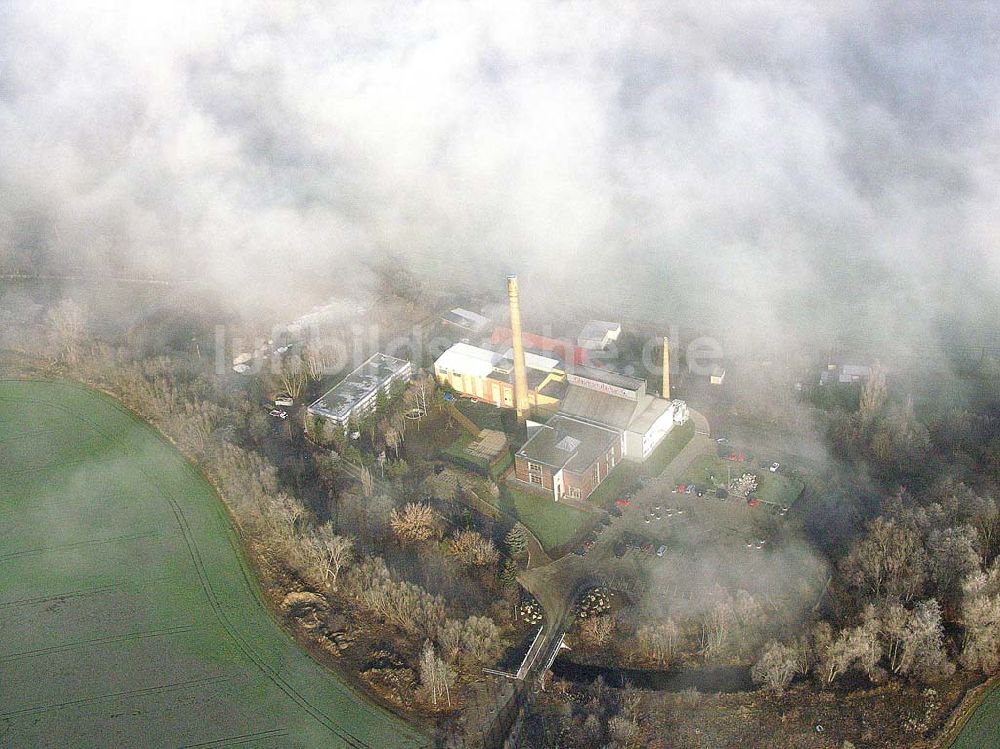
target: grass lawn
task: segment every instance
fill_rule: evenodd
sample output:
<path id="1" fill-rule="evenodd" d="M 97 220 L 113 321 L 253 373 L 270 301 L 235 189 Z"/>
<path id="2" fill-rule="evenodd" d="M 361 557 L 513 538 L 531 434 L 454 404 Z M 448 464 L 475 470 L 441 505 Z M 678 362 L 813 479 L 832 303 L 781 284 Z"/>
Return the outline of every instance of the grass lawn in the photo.
<path id="1" fill-rule="evenodd" d="M 689 420 L 684 424 L 674 427 L 653 452 L 641 465 L 641 469 L 644 474 L 653 477 L 660 475 L 672 461 L 691 440 L 695 432 L 695 426 L 693 420 Z"/>
<path id="2" fill-rule="evenodd" d="M 798 498 L 804 487 L 803 481 L 778 473 L 772 473 L 766 469 L 751 469 L 744 463 L 730 461 L 711 455 L 704 455 L 695 460 L 678 483 L 694 484 L 711 489 L 725 485 L 730 476 L 735 478 L 748 471 L 758 477 L 758 488 L 755 495 L 762 501 L 790 507 Z"/>
<path id="3" fill-rule="evenodd" d="M 499 508 L 506 513 L 515 517 L 533 532 L 547 551 L 567 544 L 585 528 L 596 520 L 596 515 L 555 501 L 551 497 L 540 496 L 505 485 L 501 489 Z"/>
<path id="4" fill-rule="evenodd" d="M 690 441 L 694 434 L 694 422 L 689 420 L 686 424 L 675 427 L 657 447 L 646 461 L 640 464 L 629 461 L 623 461 L 614 467 L 610 475 L 604 479 L 594 492 L 589 496 L 587 501 L 599 507 L 610 509 L 614 502 L 618 498 L 638 480 L 645 477 L 654 477 L 660 475 L 672 461 Z"/>
<path id="5" fill-rule="evenodd" d="M 206 480 L 158 433 L 110 398 L 85 388 L 52 382 L 0 381 L 0 608 L 2 615 L 0 702 L 4 746 L 104 747 L 109 746 L 377 746 L 387 749 L 430 746 L 430 742 L 399 719 L 367 702 L 336 675 L 315 662 L 281 629 L 265 607 L 222 504 Z"/>
<path id="6" fill-rule="evenodd" d="M 609 511 L 615 500 L 644 475 L 639 464 L 628 461 L 623 461 L 614 467 L 610 473 L 587 498 L 587 502 Z"/>

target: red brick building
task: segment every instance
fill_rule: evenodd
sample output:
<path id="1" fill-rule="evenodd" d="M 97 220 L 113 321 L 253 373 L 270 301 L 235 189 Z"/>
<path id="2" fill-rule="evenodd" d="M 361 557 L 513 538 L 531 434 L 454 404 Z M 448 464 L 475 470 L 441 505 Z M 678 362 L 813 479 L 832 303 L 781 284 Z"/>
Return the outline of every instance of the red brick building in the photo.
<path id="1" fill-rule="evenodd" d="M 582 500 L 587 498 L 622 458 L 624 450 L 623 435 L 619 432 L 562 415 L 556 415 L 546 424 L 540 426 L 515 456 L 515 476 L 521 482 L 538 491 L 547 493 L 557 501 L 563 498 Z"/>

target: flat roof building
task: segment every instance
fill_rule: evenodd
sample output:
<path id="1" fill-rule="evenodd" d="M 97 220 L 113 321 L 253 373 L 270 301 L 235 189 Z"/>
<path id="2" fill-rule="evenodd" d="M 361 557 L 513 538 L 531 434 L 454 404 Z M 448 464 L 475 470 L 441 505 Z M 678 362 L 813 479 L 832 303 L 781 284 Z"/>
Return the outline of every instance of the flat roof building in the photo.
<path id="1" fill-rule="evenodd" d="M 408 361 L 377 352 L 309 406 L 307 410 L 310 414 L 331 420 L 345 427 L 352 418 L 357 420 L 374 410 L 379 392 L 389 393 L 393 384 L 397 382 L 407 382 L 412 375 L 412 364 Z"/>
<path id="2" fill-rule="evenodd" d="M 617 340 L 621 332 L 620 324 L 612 322 L 596 320 L 590 320 L 582 329 L 577 339 L 577 345 L 581 348 L 588 350 L 603 350 L 612 342 Z"/>
<path id="3" fill-rule="evenodd" d="M 443 321 L 470 332 L 479 332 L 485 330 L 491 323 L 490 319 L 480 314 L 461 308 L 454 308 L 442 316 Z"/>
<path id="4" fill-rule="evenodd" d="M 513 363 L 511 352 L 502 353 L 458 342 L 445 351 L 434 363 L 435 377 L 440 384 L 451 388 L 458 392 L 498 406 L 512 408 L 514 404 Z M 550 412 L 554 411 L 565 390 L 566 377 L 557 359 L 525 351 L 525 361 L 529 406 Z"/>
<path id="5" fill-rule="evenodd" d="M 517 479 L 538 490 L 547 490 L 556 501 L 565 498 L 585 500 L 621 459 L 623 451 L 622 434 L 616 431 L 558 414 L 536 429 L 531 437 L 515 455 L 515 475 Z"/>

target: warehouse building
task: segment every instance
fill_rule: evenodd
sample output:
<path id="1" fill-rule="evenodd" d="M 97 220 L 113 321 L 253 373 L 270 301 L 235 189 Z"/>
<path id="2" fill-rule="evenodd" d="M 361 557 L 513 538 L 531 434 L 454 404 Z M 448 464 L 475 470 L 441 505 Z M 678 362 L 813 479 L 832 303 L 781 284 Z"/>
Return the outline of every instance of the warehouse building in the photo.
<path id="1" fill-rule="evenodd" d="M 477 313 L 461 308 L 454 308 L 442 316 L 442 321 L 446 323 L 457 327 L 467 332 L 474 333 L 480 333 L 490 326 L 490 322 L 489 318 Z"/>
<path id="2" fill-rule="evenodd" d="M 591 320 L 582 329 L 577 340 L 577 344 L 580 348 L 588 350 L 601 350 L 605 349 L 620 336 L 621 330 L 620 324 L 612 322 L 596 320 Z"/>
<path id="3" fill-rule="evenodd" d="M 350 420 L 359 420 L 375 409 L 378 393 L 389 394 L 394 384 L 398 382 L 406 384 L 412 376 L 412 364 L 408 361 L 380 353 L 376 353 L 308 407 L 307 413 L 335 422 L 345 429 Z"/>
<path id="4" fill-rule="evenodd" d="M 625 458 L 639 462 L 645 460 L 674 426 L 687 420 L 687 408 L 682 402 L 667 400 L 646 393 L 646 381 L 607 370 L 589 367 L 577 367 L 567 375 L 568 388 L 559 409 L 559 413 L 583 421 L 619 431 L 623 436 Z"/>
<path id="5" fill-rule="evenodd" d="M 513 408 L 515 404 L 513 351 L 509 349 L 502 353 L 464 343 L 457 343 L 449 348 L 435 361 L 434 372 L 438 383 L 460 393 L 500 407 Z M 533 410 L 550 413 L 555 411 L 566 388 L 566 377 L 557 359 L 525 351 L 525 360 L 529 405 Z"/>

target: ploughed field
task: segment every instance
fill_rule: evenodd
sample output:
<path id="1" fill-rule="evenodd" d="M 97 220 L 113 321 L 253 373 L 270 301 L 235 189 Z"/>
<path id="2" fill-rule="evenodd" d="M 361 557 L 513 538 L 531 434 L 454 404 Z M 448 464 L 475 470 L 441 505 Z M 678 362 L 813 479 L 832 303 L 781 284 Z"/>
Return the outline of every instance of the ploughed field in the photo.
<path id="1" fill-rule="evenodd" d="M 153 429 L 101 393 L 62 383 L 0 381 L 0 745 L 7 747 L 171 747 L 198 746 L 285 747 L 427 747 L 430 741 L 389 713 L 369 703 L 299 649 L 268 614 L 219 499 L 201 475 Z"/>

